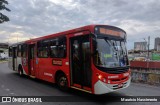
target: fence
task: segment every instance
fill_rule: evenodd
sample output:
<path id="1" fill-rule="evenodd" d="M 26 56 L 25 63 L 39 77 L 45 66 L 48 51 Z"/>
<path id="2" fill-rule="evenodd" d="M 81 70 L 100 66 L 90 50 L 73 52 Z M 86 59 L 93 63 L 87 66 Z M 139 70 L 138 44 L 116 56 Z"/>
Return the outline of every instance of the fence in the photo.
<path id="1" fill-rule="evenodd" d="M 132 61 L 130 62 L 131 68 L 132 83 L 133 82 L 138 82 L 150 84 L 155 85 L 159 85 L 160 87 L 160 69 L 159 65 L 160 67 L 160 62 L 155 62 L 149 61 L 151 62 L 137 61 Z"/>

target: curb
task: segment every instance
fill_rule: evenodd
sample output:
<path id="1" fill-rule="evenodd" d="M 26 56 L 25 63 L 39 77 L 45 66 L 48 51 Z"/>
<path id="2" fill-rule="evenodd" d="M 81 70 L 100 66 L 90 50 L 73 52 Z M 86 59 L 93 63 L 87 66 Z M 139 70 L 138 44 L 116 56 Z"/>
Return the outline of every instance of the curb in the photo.
<path id="1" fill-rule="evenodd" d="M 152 84 L 146 83 L 134 82 L 132 81 L 131 83 L 144 86 L 150 87 L 154 87 L 159 88 L 160 86 L 160 84 Z"/>

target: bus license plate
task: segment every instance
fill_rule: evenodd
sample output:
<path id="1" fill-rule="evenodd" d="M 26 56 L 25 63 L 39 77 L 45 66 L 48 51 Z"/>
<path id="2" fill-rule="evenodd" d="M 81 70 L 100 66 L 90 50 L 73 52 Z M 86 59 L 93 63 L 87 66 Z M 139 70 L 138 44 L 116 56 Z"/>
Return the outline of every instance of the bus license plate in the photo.
<path id="1" fill-rule="evenodd" d="M 118 84 L 118 88 L 119 88 L 123 87 L 123 84 Z"/>

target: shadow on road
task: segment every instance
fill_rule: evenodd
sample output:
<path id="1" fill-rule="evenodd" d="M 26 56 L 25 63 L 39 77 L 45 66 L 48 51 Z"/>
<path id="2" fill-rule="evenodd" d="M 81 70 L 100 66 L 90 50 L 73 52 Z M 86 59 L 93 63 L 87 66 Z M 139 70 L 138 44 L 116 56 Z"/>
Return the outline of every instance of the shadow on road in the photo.
<path id="1" fill-rule="evenodd" d="M 63 96 L 65 95 L 59 96 L 52 96 L 54 97 L 50 96 L 53 98 L 57 98 L 56 101 L 63 102 L 97 102 L 102 104 L 108 102 L 117 102 L 121 101 L 119 99 L 119 97 L 125 96 L 127 95 L 123 94 L 117 92 L 109 93 L 102 95 L 95 95 L 84 92 L 78 90 L 72 89 L 67 90 L 69 91 L 59 91 L 63 93 L 59 93 L 61 94 L 64 93 L 68 95 L 66 96 L 67 95 Z M 34 79 L 27 76 L 20 77 L 17 73 L 8 73 L 8 75 L 7 73 L 8 77 L 13 77 L 14 75 L 14 78 L 23 80 L 25 81 L 26 80 L 31 80 L 31 81 L 39 84 L 44 85 L 51 88 L 56 88 L 58 91 L 59 89 L 56 84 L 51 83 L 38 79 Z M 46 96 L 48 97 L 47 94 Z M 50 99 L 49 101 L 51 101 Z"/>

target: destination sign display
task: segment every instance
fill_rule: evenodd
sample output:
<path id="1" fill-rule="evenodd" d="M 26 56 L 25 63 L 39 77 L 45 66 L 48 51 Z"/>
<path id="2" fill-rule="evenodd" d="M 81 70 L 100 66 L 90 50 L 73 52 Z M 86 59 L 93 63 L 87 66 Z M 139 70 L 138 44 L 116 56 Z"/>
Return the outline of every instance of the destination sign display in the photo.
<path id="1" fill-rule="evenodd" d="M 101 27 L 96 27 L 95 29 L 95 33 L 98 35 L 107 35 L 109 37 L 110 36 L 119 37 L 125 39 L 126 37 L 126 33 L 122 30 L 118 28 L 114 27 L 108 27 L 110 26 L 107 27 L 103 26 L 105 27 L 99 26 Z"/>
<path id="2" fill-rule="evenodd" d="M 120 31 L 117 31 L 109 29 L 103 28 L 99 28 L 100 35 L 101 34 L 105 34 L 110 35 L 123 37 L 125 35 L 124 32 Z"/>

